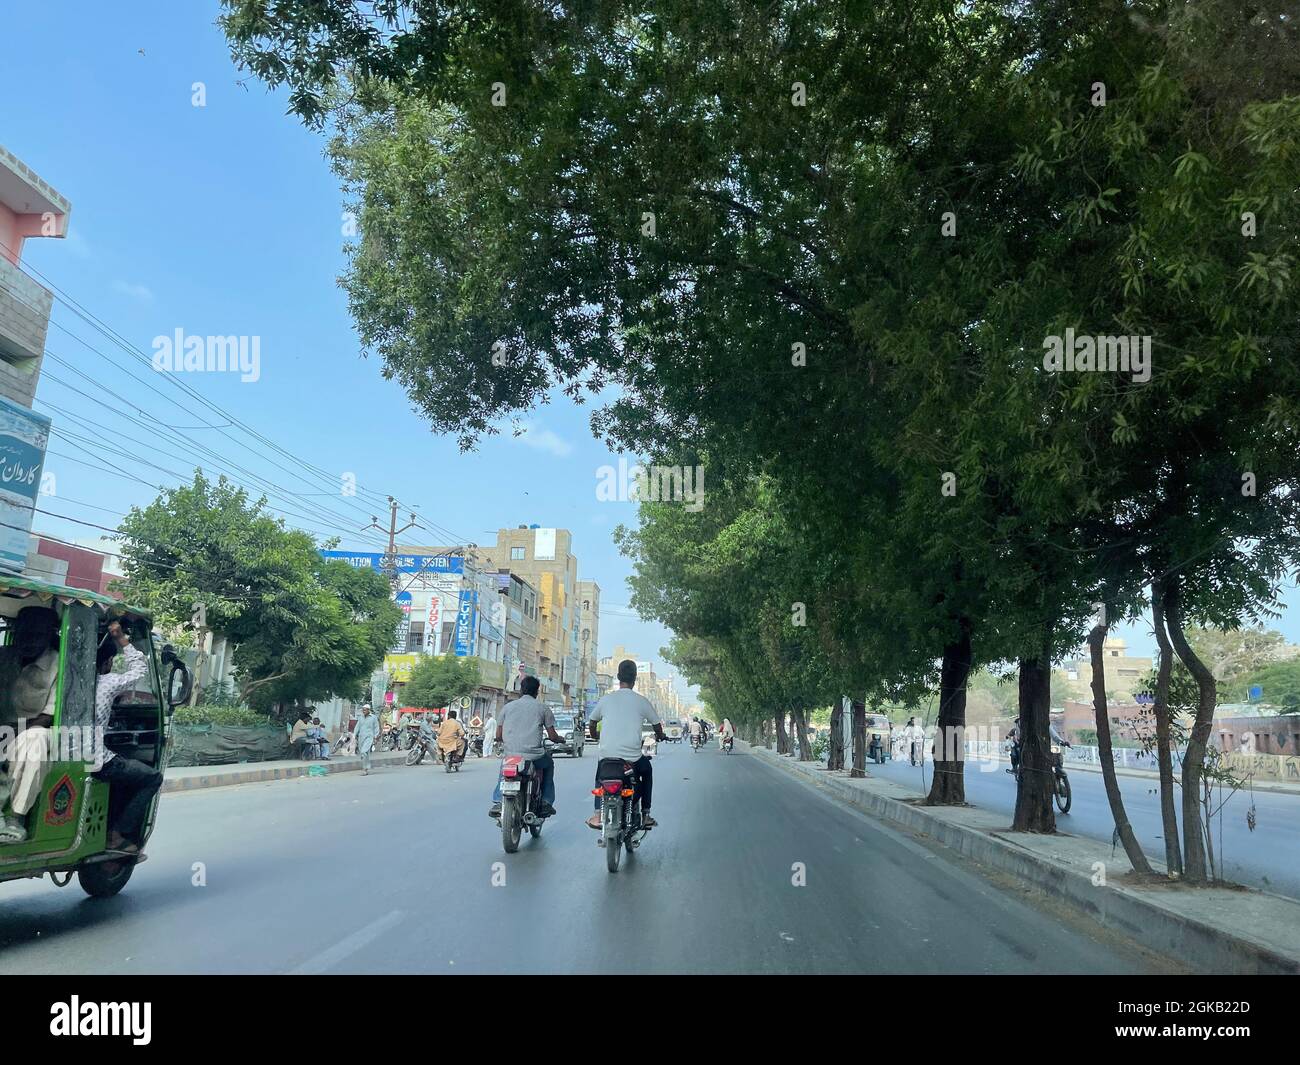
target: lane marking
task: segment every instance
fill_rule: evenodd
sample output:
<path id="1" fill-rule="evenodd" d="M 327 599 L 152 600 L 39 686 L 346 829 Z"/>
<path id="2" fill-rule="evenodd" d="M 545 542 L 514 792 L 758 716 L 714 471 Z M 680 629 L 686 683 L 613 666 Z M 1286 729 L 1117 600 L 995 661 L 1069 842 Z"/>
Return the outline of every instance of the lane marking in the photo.
<path id="1" fill-rule="evenodd" d="M 394 910 L 357 930 L 334 945 L 319 953 L 286 974 L 290 976 L 309 975 L 321 975 L 351 955 L 362 949 L 390 928 L 399 923 L 403 915 L 400 910 Z"/>

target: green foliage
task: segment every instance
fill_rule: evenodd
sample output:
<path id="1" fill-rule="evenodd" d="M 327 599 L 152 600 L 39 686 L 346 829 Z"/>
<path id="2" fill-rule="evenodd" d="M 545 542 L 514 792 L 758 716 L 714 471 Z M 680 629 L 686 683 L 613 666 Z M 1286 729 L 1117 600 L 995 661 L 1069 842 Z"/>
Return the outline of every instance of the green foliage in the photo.
<path id="1" fill-rule="evenodd" d="M 276 720 L 265 714 L 237 705 L 216 705 L 199 702 L 195 707 L 184 706 L 177 707 L 173 715 L 173 723 L 179 725 L 269 726 L 277 724 Z"/>
<path id="2" fill-rule="evenodd" d="M 450 655 L 422 657 L 413 670 L 409 681 L 400 691 L 400 705 L 404 707 L 435 709 L 448 707 L 454 700 L 471 695 L 481 684 L 480 668 L 477 659 Z"/>
<path id="3" fill-rule="evenodd" d="M 312 538 L 266 513 L 264 499 L 253 500 L 223 477 L 214 484 L 197 472 L 193 484 L 165 491 L 146 508 L 133 508 L 120 525 L 126 584 L 131 600 L 151 609 L 161 625 L 187 626 L 195 602 L 206 604 L 208 627 L 232 641 L 240 684 L 239 699 L 260 711 L 339 696 L 359 697 L 370 674 L 380 665 L 401 616 L 385 580 L 377 573 L 322 559 Z"/>

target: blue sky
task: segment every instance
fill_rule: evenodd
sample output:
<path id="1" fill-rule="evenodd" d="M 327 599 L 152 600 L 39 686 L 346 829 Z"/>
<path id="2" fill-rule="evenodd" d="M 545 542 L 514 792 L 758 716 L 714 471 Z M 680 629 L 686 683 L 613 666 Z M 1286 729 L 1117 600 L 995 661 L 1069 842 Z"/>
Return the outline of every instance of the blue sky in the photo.
<path id="1" fill-rule="evenodd" d="M 497 436 L 467 455 L 413 414 L 402 388 L 381 378 L 376 361 L 363 359 L 336 278 L 343 268 L 342 199 L 323 156 L 323 141 L 284 113 L 284 98 L 251 81 L 243 88 L 215 22 L 214 0 L 138 0 L 126 5 L 49 1 L 6 7 L 5 36 L 27 44 L 8 48 L 0 104 L 0 141 L 73 202 L 69 240 L 29 240 L 23 260 L 148 355 L 160 334 L 260 336 L 261 378 L 244 384 L 236 375 L 184 374 L 185 383 L 290 451 L 339 477 L 352 472 L 363 487 L 395 496 L 461 541 L 492 542 L 497 527 L 533 523 L 572 529 L 582 577 L 599 581 L 606 606 L 601 623 L 601 652 L 621 642 L 645 658 L 656 658 L 669 633 L 630 614 L 625 580 L 631 569 L 610 541 L 614 525 L 635 520 L 635 504 L 596 501 L 596 469 L 615 460 L 590 434 L 587 411 L 562 398 L 533 414 L 525 437 Z M 309 509 L 315 521 L 290 520 L 365 551 L 378 546 L 359 530 L 375 509 L 370 502 L 340 497 L 332 484 L 305 479 L 245 450 L 214 428 L 195 428 L 198 404 L 155 378 L 166 400 L 124 374 L 127 356 L 57 303 L 54 321 L 110 358 L 106 359 L 52 325 L 47 349 L 160 421 L 219 451 L 221 464 L 237 463 L 297 496 L 276 504 Z M 197 461 L 185 442 L 167 447 L 152 470 L 115 454 L 142 430 L 53 379 L 59 377 L 95 396 L 97 390 L 48 357 L 36 403 L 60 427 L 75 427 L 69 414 L 89 419 L 115 437 L 92 456 L 159 485 L 177 483 L 164 469 L 187 474 Z M 45 469 L 55 474 L 55 496 L 43 499 L 44 509 L 111 526 L 127 508 L 153 498 L 153 489 L 52 454 Z M 42 515 L 37 528 L 67 538 L 95 535 L 92 529 Z M 1154 643 L 1146 624 L 1120 629 L 1136 653 L 1150 653 Z M 1275 627 L 1300 642 L 1300 614 L 1290 610 Z M 50 449 L 86 461 L 86 445 L 55 439 Z M 205 85 L 206 107 L 192 105 L 194 82 Z"/>
<path id="2" fill-rule="evenodd" d="M 251 81 L 245 89 L 214 23 L 218 6 L 210 0 L 155 0 L 119 5 L 54 1 L 6 7 L 4 90 L 0 95 L 0 142 L 68 198 L 73 206 L 68 240 L 28 240 L 22 261 L 151 357 L 154 337 L 185 334 L 260 336 L 260 378 L 242 383 L 237 375 L 184 374 L 184 383 L 285 448 L 335 476 L 353 473 L 362 487 L 394 495 L 463 542 L 492 543 L 498 528 L 525 523 L 570 528 L 582 576 L 602 587 L 601 652 L 621 643 L 655 661 L 669 633 L 630 614 L 626 581 L 631 567 L 611 543 L 615 524 L 635 521 L 635 504 L 596 501 L 596 469 L 613 460 L 588 430 L 588 411 L 561 398 L 534 414 L 522 439 L 507 432 L 466 455 L 412 412 L 402 388 L 381 378 L 377 361 L 363 358 L 336 278 L 343 268 L 342 199 L 323 155 L 323 141 L 285 114 L 284 98 Z M 213 470 L 236 463 L 297 496 L 273 500 L 316 520 L 289 519 L 321 535 L 340 535 L 345 545 L 374 550 L 378 545 L 358 532 L 375 508 L 369 500 L 343 497 L 333 484 L 278 467 L 212 428 L 191 428 L 218 418 L 138 364 L 58 303 L 49 339 L 36 407 L 62 426 L 86 434 L 68 415 L 84 417 L 116 437 L 99 448 L 53 438 L 51 451 L 113 466 L 156 484 L 173 485 L 199 461 Z M 56 490 L 39 504 L 46 510 L 113 527 L 121 513 L 157 494 L 146 486 L 52 454 L 45 465 Z M 217 463 L 196 459 L 184 442 L 166 447 L 153 468 L 117 457 L 122 444 L 143 432 L 55 379 L 59 378 L 96 397 L 101 393 L 54 358 L 66 361 L 162 422 L 220 453 Z M 97 530 L 41 515 L 36 528 L 64 538 L 95 536 Z M 194 82 L 206 86 L 206 107 L 192 105 Z M 451 541 L 415 530 L 406 543 Z M 160 396 L 125 374 L 125 365 L 161 390 Z M 125 403 L 103 396 L 105 402 L 134 414 Z"/>

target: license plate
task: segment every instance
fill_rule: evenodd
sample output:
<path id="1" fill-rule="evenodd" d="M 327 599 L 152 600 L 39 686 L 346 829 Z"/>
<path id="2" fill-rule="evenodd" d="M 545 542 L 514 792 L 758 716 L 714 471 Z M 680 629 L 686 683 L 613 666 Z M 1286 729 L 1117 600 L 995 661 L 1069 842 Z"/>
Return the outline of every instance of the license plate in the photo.
<path id="1" fill-rule="evenodd" d="M 521 786 L 519 781 L 502 781 L 502 793 L 518 793 Z"/>

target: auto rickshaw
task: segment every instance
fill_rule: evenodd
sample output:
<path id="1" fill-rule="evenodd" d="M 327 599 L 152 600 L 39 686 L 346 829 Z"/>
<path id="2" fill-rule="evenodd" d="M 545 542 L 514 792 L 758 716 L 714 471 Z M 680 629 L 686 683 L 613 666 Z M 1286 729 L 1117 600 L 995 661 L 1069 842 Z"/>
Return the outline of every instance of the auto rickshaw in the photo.
<path id="1" fill-rule="evenodd" d="M 94 777 L 94 744 L 89 742 L 95 723 L 96 655 L 112 621 L 119 622 L 134 646 L 144 652 L 148 668 L 143 678 L 117 696 L 102 740 L 108 749 L 164 770 L 169 756 L 170 719 L 174 708 L 188 700 L 192 685 L 191 673 L 169 644 L 158 648 L 148 612 L 97 593 L 15 576 L 0 575 L 0 728 L 6 742 L 0 756 L 11 756 L 17 715 L 12 695 L 23 663 L 14 637 L 20 611 L 34 606 L 51 610 L 58 616 L 48 650 L 57 652 L 57 669 L 52 686 L 53 718 L 49 758 L 33 807 L 25 814 L 26 841 L 0 843 L 0 882 L 49 875 L 56 885 L 65 887 L 76 873 L 80 886 L 92 897 L 115 896 L 127 884 L 139 859 L 106 850 L 113 798 L 109 784 Z M 157 817 L 158 796 L 154 798 L 140 836 L 142 854 Z M 4 813 L 16 818 L 9 806 Z"/>
<path id="2" fill-rule="evenodd" d="M 886 715 L 868 713 L 866 717 L 866 732 L 867 754 L 869 759 L 879 764 L 892 760 L 892 723 Z"/>

